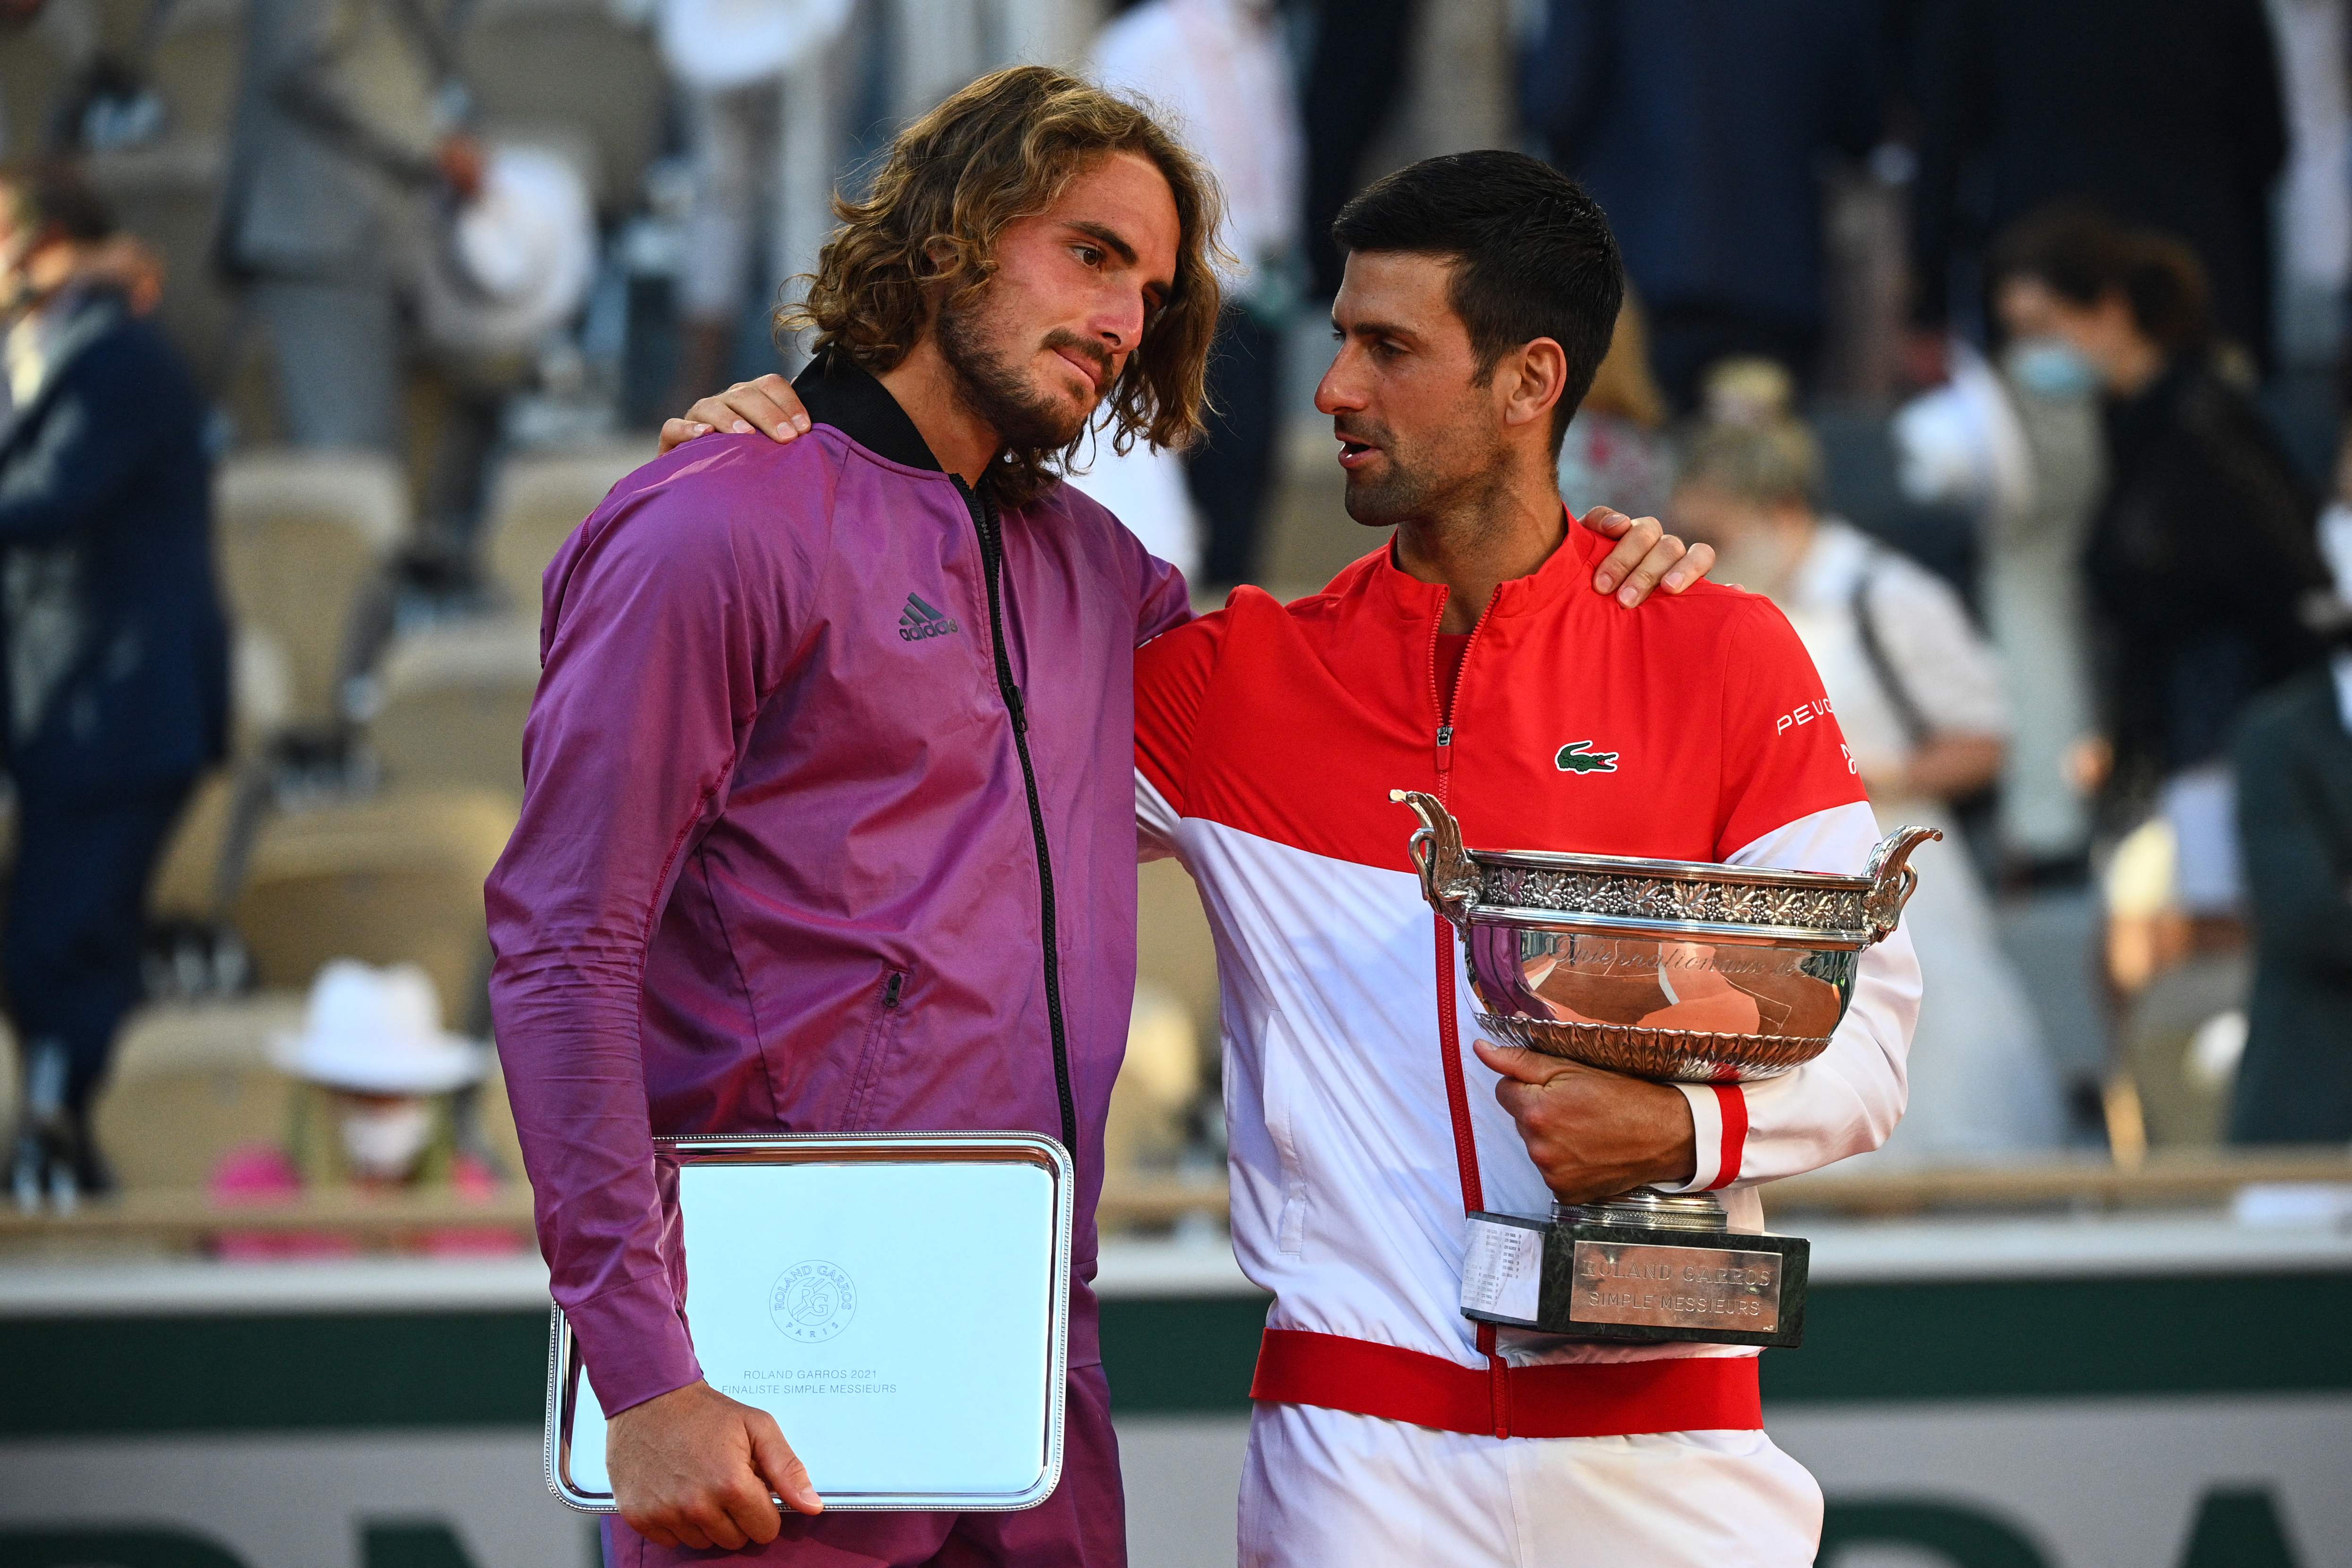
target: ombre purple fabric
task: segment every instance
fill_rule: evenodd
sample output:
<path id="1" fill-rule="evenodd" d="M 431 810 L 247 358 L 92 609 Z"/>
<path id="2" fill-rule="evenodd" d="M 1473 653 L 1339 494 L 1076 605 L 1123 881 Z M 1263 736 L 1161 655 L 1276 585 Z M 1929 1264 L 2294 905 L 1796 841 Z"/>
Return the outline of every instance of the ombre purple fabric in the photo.
<path id="1" fill-rule="evenodd" d="M 624 479 L 561 550 L 543 579 L 542 679 L 525 737 L 526 797 L 519 828 L 487 886 L 496 1032 L 553 1283 L 608 1409 L 627 1408 L 700 1375 L 681 1316 L 674 1176 L 656 1171 L 654 1133 L 1022 1129 L 1060 1135 L 1035 845 L 1011 713 L 995 678 L 979 531 L 958 482 L 940 473 L 879 384 L 859 376 L 844 416 L 811 395 L 817 428 L 783 447 L 758 436 L 705 436 Z M 1077 1122 L 1078 1225 L 1071 1363 L 1099 1362 L 1092 1279 L 1103 1123 L 1129 1018 L 1137 941 L 1131 682 L 1134 647 L 1189 616 L 1183 582 L 1093 502 L 1065 487 L 1003 517 L 1003 633 L 1023 695 L 1054 882 L 1061 997 Z"/>

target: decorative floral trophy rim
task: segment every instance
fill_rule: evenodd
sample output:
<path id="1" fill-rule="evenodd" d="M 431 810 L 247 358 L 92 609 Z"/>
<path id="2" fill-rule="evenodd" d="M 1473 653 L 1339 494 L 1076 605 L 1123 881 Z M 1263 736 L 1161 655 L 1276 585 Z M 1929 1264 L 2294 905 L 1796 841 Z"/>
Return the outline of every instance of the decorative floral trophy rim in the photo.
<path id="1" fill-rule="evenodd" d="M 1891 935 L 1918 879 L 1907 859 L 1920 845 L 1944 837 L 1932 826 L 1902 826 L 1878 842 L 1862 876 L 1556 852 L 1469 850 L 1463 843 L 1459 824 L 1440 800 L 1423 792 L 1391 790 L 1391 800 L 1409 805 L 1423 821 L 1408 846 L 1428 901 L 1467 942 L 1473 924 L 1833 952 L 1857 952 Z M 1495 1038 L 1586 1065 L 1659 1080 L 1735 1082 L 1777 1077 L 1822 1054 L 1831 1037 L 1725 1034 L 1481 1014 L 1478 1024 Z"/>

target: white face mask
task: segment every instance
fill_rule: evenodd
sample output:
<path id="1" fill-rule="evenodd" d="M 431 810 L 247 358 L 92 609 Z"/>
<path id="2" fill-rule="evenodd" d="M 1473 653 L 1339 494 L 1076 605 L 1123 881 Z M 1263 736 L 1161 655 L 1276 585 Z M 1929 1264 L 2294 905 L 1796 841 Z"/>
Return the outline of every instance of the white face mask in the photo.
<path id="1" fill-rule="evenodd" d="M 425 1100 L 406 1100 L 383 1107 L 355 1107 L 343 1111 L 341 1131 L 345 1155 L 357 1173 L 377 1179 L 404 1178 L 427 1143 L 432 1129 L 432 1109 Z"/>

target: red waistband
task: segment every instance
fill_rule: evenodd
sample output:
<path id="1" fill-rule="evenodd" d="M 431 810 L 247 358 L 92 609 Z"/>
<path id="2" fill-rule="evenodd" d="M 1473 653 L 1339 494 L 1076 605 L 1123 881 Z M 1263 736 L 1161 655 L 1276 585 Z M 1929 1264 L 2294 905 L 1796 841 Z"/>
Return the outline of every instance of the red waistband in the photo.
<path id="1" fill-rule="evenodd" d="M 1266 1402 L 1310 1405 L 1402 1421 L 1451 1432 L 1540 1437 L 1621 1436 L 1692 1430 L 1762 1428 L 1757 1357 L 1682 1357 L 1636 1362 L 1471 1368 L 1441 1357 L 1342 1336 L 1295 1330 L 1266 1329 L 1264 1333 L 1250 1396 Z"/>

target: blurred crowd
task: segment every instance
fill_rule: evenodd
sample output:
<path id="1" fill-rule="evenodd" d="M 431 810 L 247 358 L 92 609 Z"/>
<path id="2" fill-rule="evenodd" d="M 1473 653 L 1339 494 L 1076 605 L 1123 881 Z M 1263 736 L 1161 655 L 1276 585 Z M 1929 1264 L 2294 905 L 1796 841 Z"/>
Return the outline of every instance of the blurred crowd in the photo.
<path id="1" fill-rule="evenodd" d="M 1909 917 L 1927 978 L 1907 1120 L 1875 1163 L 1984 1161 L 2080 1150 L 2352 1142 L 2352 445 L 2343 423 L 2352 247 L 2352 32 L 2346 0 L 0 0 L 0 658 L 14 844 L 0 957 L 16 1058 L 9 1174 L 20 1205 L 65 1207 L 125 1182 L 209 1186 L 221 1203 L 268 1203 L 325 1183 L 481 1193 L 519 1178 L 488 1052 L 479 880 L 514 817 L 544 562 L 609 484 L 651 454 L 651 426 L 730 381 L 800 363 L 772 321 L 890 131 L 982 70 L 1020 58 L 1070 61 L 1157 106 L 1213 168 L 1230 205 L 1208 439 L 1186 454 L 1100 451 L 1077 479 L 1209 594 L 1243 581 L 1303 592 L 1286 566 L 1356 552 L 1307 401 L 1340 268 L 1329 221 L 1365 182 L 1414 157 L 1475 144 L 1523 144 L 1584 182 L 1612 217 L 1630 269 L 1629 306 L 1559 461 L 1568 504 L 1656 514 L 1785 611 L 1811 650 L 1880 818 L 1942 827 Z M 1215 1000 L 1175 926 L 1151 931 L 1115 1143 L 1137 1170 L 1216 1162 Z M 227 1237 L 238 1256 L 332 1242 Z M 226 1071 L 251 1092 L 191 1099 Z"/>

